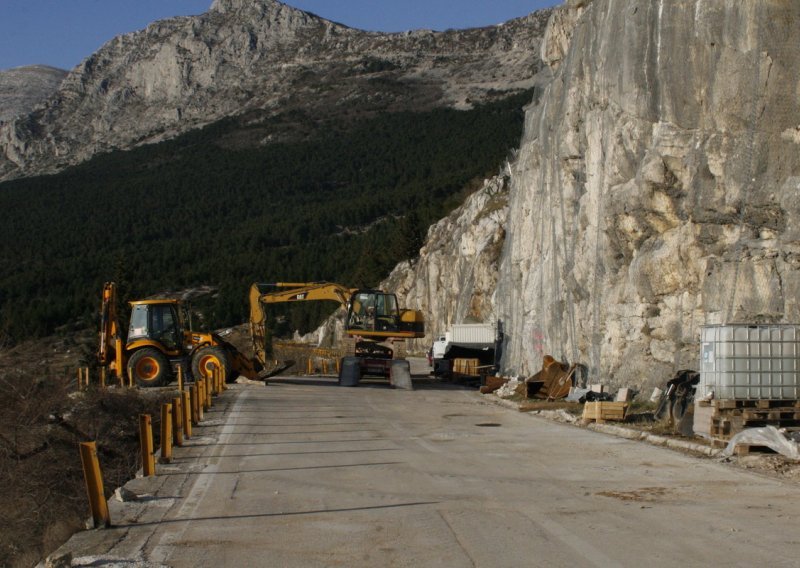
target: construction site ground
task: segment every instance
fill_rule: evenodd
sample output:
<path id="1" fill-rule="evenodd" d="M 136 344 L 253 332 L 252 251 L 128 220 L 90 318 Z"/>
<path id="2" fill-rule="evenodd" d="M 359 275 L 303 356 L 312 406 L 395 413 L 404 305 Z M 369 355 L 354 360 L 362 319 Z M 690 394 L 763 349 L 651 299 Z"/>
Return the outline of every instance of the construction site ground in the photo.
<path id="1" fill-rule="evenodd" d="M 711 459 L 555 422 L 501 405 L 473 390 L 421 379 L 414 391 L 391 390 L 383 381 L 369 381 L 357 388 L 338 387 L 333 377 L 301 377 L 274 379 L 269 386 L 237 384 L 219 397 L 190 441 L 176 451 L 173 463 L 158 466 L 157 477 L 135 479 L 125 486 L 135 498 L 124 502 L 110 500 L 113 528 L 80 532 L 50 557 L 73 565 L 206 566 L 599 566 L 748 565 L 797 566 L 800 544 L 794 530 L 800 516 L 800 488 L 796 481 L 739 468 Z"/>

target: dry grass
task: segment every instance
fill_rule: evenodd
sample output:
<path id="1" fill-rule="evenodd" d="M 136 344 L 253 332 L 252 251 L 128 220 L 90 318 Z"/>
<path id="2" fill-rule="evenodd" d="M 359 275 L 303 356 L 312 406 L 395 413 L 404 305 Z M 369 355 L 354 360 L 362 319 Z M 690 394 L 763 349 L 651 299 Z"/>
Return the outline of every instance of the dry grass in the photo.
<path id="1" fill-rule="evenodd" d="M 0 497 L 0 565 L 13 567 L 32 566 L 82 528 L 89 513 L 78 447 L 79 442 L 96 440 L 107 495 L 133 477 L 138 467 L 138 414 L 149 413 L 157 423 L 159 416 L 158 408 L 165 393 L 141 395 L 137 392 L 91 389 L 79 393 L 74 390 L 74 381 L 63 378 L 42 378 L 21 370 L 0 370 L 0 483 L 5 488 Z"/>

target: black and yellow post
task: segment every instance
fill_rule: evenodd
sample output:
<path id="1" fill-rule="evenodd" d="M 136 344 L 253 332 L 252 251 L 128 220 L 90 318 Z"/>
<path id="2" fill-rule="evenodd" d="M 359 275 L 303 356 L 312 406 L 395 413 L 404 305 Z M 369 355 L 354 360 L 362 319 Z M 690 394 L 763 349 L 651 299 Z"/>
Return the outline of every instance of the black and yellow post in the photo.
<path id="1" fill-rule="evenodd" d="M 198 422 L 202 422 L 204 418 L 204 412 L 206 404 L 206 400 L 205 387 L 206 384 L 204 378 L 197 379 L 197 400 L 198 418 Z"/>
<path id="2" fill-rule="evenodd" d="M 152 424 L 151 415 L 142 414 L 139 422 L 140 430 L 140 447 L 141 451 L 143 475 L 146 477 L 155 475 L 155 463 L 153 445 Z"/>
<path id="3" fill-rule="evenodd" d="M 177 447 L 181 447 L 183 444 L 183 410 L 182 397 L 178 396 L 173 398 L 172 405 L 172 424 L 173 444 Z"/>
<path id="4" fill-rule="evenodd" d="M 192 417 L 191 419 L 192 411 L 191 406 L 190 393 L 186 391 L 181 391 L 182 403 L 183 434 L 186 439 L 191 438 L 192 434 Z"/>
<path id="5" fill-rule="evenodd" d="M 197 384 L 196 384 L 189 387 L 189 393 L 191 413 L 191 421 L 193 425 L 197 425 L 199 422 L 199 415 L 198 392 L 198 388 Z"/>
<path id="6" fill-rule="evenodd" d="M 203 389 L 205 397 L 204 404 L 204 410 L 208 411 L 212 406 L 212 397 L 211 384 L 210 377 L 206 376 L 203 380 Z"/>
<path id="7" fill-rule="evenodd" d="M 107 501 L 104 494 L 102 473 L 99 464 L 95 442 L 84 442 L 80 444 L 80 452 L 83 470 L 94 528 L 105 527 L 110 527 L 111 523 Z"/>
<path id="8" fill-rule="evenodd" d="M 172 407 L 171 403 L 163 403 L 161 407 L 161 451 L 159 463 L 168 464 L 172 462 Z"/>

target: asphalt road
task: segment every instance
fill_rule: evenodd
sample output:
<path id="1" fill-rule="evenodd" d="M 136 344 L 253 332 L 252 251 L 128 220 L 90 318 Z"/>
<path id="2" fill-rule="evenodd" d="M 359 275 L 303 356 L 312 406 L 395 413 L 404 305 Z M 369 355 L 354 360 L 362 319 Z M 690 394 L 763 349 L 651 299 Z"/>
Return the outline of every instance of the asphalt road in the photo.
<path id="1" fill-rule="evenodd" d="M 797 484 L 742 471 L 720 463 L 540 419 L 486 402 L 475 392 L 442 387 L 419 388 L 413 392 L 392 390 L 383 385 L 354 388 L 337 387 L 332 379 L 286 379 L 264 387 L 238 384 L 219 399 L 189 444 L 177 450 L 174 464 L 159 466 L 159 477 L 135 480 L 127 486 L 142 497 L 134 503 L 112 503 L 113 529 L 83 532 L 67 544 L 77 562 L 139 562 L 141 566 L 403 566 L 490 567 L 513 566 L 800 566 L 800 489 Z"/>

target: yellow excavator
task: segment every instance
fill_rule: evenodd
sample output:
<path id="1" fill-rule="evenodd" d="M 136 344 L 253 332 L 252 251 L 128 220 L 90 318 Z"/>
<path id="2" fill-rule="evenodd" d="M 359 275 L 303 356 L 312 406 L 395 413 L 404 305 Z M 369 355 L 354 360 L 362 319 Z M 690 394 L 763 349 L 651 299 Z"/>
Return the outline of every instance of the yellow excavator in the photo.
<path id="1" fill-rule="evenodd" d="M 399 361 L 391 344 L 399 340 L 425 337 L 424 318 L 420 311 L 400 308 L 395 294 L 378 290 L 352 288 L 329 282 L 295 283 L 252 283 L 249 296 L 250 314 L 250 329 L 254 352 L 258 360 L 267 361 L 272 357 L 271 342 L 266 330 L 265 306 L 272 304 L 314 301 L 335 301 L 346 308 L 345 334 L 354 340 L 349 343 L 344 363 L 358 364 L 361 374 L 374 373 L 389 376 L 393 363 Z"/>
<path id="2" fill-rule="evenodd" d="M 211 375 L 213 368 L 224 369 L 226 378 L 231 381 L 237 374 L 255 380 L 264 378 L 262 361 L 247 358 L 232 345 L 216 334 L 192 331 L 188 308 L 177 299 L 143 300 L 130 302 L 131 314 L 127 338 L 123 339 L 117 312 L 116 285 L 111 281 L 104 285 L 102 296 L 99 346 L 97 358 L 100 365 L 108 368 L 117 379 L 122 381 L 127 377 L 140 387 L 151 387 L 164 385 L 170 381 L 179 367 L 183 368 L 184 376 L 197 378 Z"/>
<path id="3" fill-rule="evenodd" d="M 98 362 L 120 380 L 128 379 L 142 387 L 160 386 L 169 382 L 179 367 L 183 368 L 184 376 L 197 378 L 209 376 L 214 368 L 223 369 L 229 381 L 239 374 L 253 380 L 264 380 L 292 366 L 294 361 L 277 361 L 273 359 L 271 341 L 266 328 L 265 305 L 286 302 L 333 300 L 347 308 L 346 334 L 354 340 L 345 359 L 358 366 L 362 375 L 368 372 L 390 375 L 391 367 L 399 361 L 390 345 L 393 341 L 424 337 L 424 319 L 420 311 L 399 309 L 396 295 L 378 290 L 363 290 L 326 282 L 253 284 L 250 290 L 250 330 L 255 358 L 249 358 L 217 334 L 192 331 L 188 308 L 181 302 L 173 299 L 140 300 L 131 302 L 131 315 L 127 338 L 123 339 L 117 312 L 116 284 L 109 282 L 104 285 L 102 296 Z"/>

